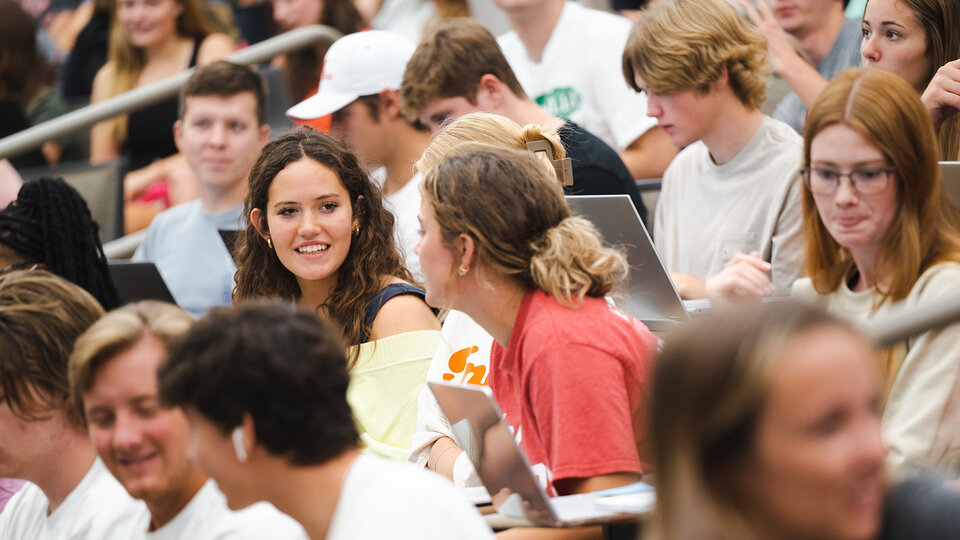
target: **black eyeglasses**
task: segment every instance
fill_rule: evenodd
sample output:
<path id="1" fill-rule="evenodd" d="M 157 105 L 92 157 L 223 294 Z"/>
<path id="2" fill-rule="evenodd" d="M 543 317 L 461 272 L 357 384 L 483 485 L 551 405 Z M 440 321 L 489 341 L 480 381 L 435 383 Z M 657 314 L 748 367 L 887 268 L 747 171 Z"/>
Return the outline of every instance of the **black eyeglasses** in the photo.
<path id="1" fill-rule="evenodd" d="M 895 168 L 872 167 L 865 167 L 846 173 L 822 167 L 813 167 L 800 170 L 805 185 L 810 192 L 819 195 L 830 195 L 835 193 L 844 177 L 849 178 L 853 190 L 859 194 L 868 196 L 878 194 L 886 190 L 889 186 L 890 176 L 896 172 Z"/>
<path id="2" fill-rule="evenodd" d="M 27 271 L 33 271 L 38 267 L 38 263 L 33 263 L 27 259 L 22 259 L 4 267 L 0 268 L 0 275 L 4 274 L 11 271 L 20 269 L 32 265 Z"/>

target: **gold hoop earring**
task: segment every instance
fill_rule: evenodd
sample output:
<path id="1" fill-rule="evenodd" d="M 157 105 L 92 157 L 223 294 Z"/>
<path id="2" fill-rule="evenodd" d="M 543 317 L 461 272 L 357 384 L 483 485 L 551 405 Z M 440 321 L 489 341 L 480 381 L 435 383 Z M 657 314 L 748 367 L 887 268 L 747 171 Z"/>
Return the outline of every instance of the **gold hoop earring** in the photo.
<path id="1" fill-rule="evenodd" d="M 271 238 L 267 237 L 266 242 L 268 246 L 269 249 L 272 250 L 274 249 Z"/>
<path id="2" fill-rule="evenodd" d="M 462 265 L 460 265 L 457 270 L 459 275 L 463 276 L 467 274 L 470 270 Z"/>

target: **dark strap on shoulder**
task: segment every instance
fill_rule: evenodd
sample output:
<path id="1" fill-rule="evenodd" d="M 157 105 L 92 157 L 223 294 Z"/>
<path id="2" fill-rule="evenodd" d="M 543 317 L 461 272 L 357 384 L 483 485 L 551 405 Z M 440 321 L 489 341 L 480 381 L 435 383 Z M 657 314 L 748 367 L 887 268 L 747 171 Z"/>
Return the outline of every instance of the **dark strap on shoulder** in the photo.
<path id="1" fill-rule="evenodd" d="M 366 308 L 364 322 L 366 327 L 370 327 L 373 323 L 379 311 L 385 303 L 396 296 L 405 295 L 415 295 L 425 300 L 425 291 L 418 287 L 405 283 L 393 283 L 381 289 Z"/>
<path id="2" fill-rule="evenodd" d="M 198 53 L 203 40 L 203 38 L 194 38 L 194 45 L 190 61 L 189 62 L 189 67 L 193 67 L 197 65 Z"/>

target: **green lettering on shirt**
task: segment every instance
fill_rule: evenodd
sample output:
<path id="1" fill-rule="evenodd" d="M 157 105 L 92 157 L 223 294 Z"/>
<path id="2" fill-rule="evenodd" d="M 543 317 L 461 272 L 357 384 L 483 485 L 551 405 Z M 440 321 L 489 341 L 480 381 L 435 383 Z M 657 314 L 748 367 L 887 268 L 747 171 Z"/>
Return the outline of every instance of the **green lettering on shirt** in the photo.
<path id="1" fill-rule="evenodd" d="M 566 119 L 580 108 L 582 101 L 581 95 L 573 88 L 569 87 L 557 88 L 545 94 L 536 97 L 535 102 L 551 114 L 561 118 Z"/>

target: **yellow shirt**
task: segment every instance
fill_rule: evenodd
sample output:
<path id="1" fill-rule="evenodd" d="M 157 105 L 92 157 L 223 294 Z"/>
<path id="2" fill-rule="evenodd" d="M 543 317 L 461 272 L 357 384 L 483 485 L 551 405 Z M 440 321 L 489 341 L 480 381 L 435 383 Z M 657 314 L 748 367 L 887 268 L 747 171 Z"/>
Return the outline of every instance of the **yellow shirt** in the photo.
<path id="1" fill-rule="evenodd" d="M 427 372 L 434 354 L 440 342 L 440 331 L 428 330 L 400 334 L 354 346 L 348 352 L 348 358 L 353 352 L 355 347 L 359 347 L 357 359 L 350 372 L 351 380 L 347 395 L 360 435 L 362 448 L 377 455 L 397 460 L 406 460 L 410 450 L 412 437 L 416 429 L 418 396 L 425 384 Z"/>

